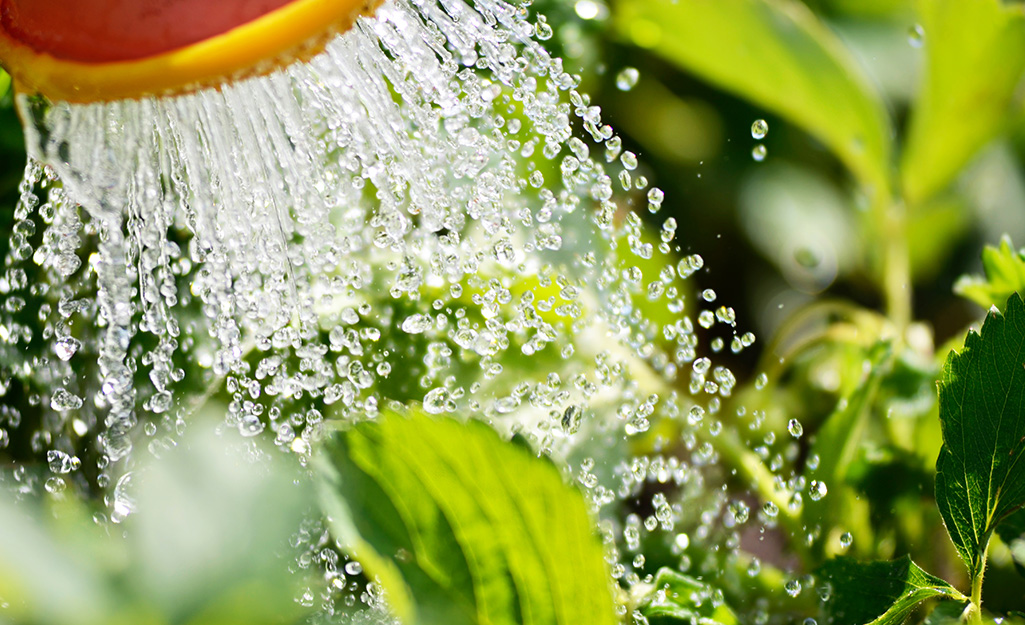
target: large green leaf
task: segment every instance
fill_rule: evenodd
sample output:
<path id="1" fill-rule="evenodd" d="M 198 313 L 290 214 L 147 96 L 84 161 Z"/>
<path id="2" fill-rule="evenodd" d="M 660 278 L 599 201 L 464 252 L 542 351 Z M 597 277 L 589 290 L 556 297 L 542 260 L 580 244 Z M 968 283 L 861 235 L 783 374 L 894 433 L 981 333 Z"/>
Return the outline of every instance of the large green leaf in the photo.
<path id="1" fill-rule="evenodd" d="M 917 4 L 925 37 L 926 71 L 919 98 L 912 116 L 908 139 L 901 166 L 901 177 L 905 199 L 914 207 L 945 186 L 977 151 L 1003 128 L 1014 108 L 1016 90 L 1025 68 L 1025 9 L 1019 4 L 1004 3 L 999 0 L 920 0 Z"/>
<path id="2" fill-rule="evenodd" d="M 829 561 L 821 567 L 818 574 L 832 586 L 829 607 L 835 625 L 900 625 L 904 620 L 922 601 L 936 597 L 948 598 L 963 602 L 969 599 L 943 580 L 927 573 L 915 564 L 908 555 L 895 561 L 864 563 L 845 557 L 841 557 Z"/>
<path id="3" fill-rule="evenodd" d="M 806 6 L 795 0 L 633 0 L 616 5 L 617 27 L 624 36 L 722 88 L 738 94 L 802 127 L 829 147 L 842 160 L 868 190 L 883 198 L 887 196 L 890 146 L 890 122 L 880 99 L 838 38 L 816 18 Z"/>
<path id="4" fill-rule="evenodd" d="M 396 612 L 407 622 L 459 624 L 526 624 L 615 623 L 615 613 L 603 551 L 581 493 L 564 483 L 559 470 L 547 460 L 537 458 L 528 449 L 502 440 L 494 430 L 477 420 L 464 423 L 448 418 L 435 419 L 415 411 L 405 414 L 387 411 L 378 420 L 357 426 L 328 440 L 317 463 L 325 478 L 321 496 L 337 538 L 355 552 L 370 572 L 381 577 L 391 598 L 400 600 Z"/>
<path id="5" fill-rule="evenodd" d="M 962 353 L 952 352 L 945 363 L 939 385 L 939 404 L 943 443 L 937 463 L 936 498 L 943 520 L 958 552 L 968 567 L 973 579 L 982 570 L 984 554 L 993 531 L 1001 521 L 1025 504 L 1025 348 L 1025 305 L 1019 295 L 1011 295 L 1003 314 L 993 312 L 987 317 L 980 334 L 969 332 Z"/>
<path id="6" fill-rule="evenodd" d="M 998 248 L 987 246 L 983 249 L 982 258 L 985 276 L 967 275 L 960 277 L 953 288 L 955 292 L 986 308 L 1003 305 L 1012 294 L 1025 292 L 1025 253 L 1015 250 L 1009 237 L 1004 236 Z"/>

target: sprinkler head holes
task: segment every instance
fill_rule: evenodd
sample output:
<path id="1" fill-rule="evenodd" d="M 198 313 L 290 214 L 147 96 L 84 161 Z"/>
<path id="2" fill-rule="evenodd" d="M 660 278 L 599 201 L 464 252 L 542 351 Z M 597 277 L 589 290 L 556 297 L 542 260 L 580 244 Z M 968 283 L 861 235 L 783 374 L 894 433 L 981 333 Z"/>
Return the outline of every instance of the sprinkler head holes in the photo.
<path id="1" fill-rule="evenodd" d="M 319 52 L 332 37 L 349 29 L 358 17 L 371 14 L 380 0 L 220 0 L 214 4 L 203 0 L 170 0 L 156 4 L 134 0 L 0 0 L 0 65 L 11 74 L 20 92 L 42 94 L 50 99 L 74 102 L 92 102 L 177 94 L 267 73 L 297 60 L 306 60 Z"/>

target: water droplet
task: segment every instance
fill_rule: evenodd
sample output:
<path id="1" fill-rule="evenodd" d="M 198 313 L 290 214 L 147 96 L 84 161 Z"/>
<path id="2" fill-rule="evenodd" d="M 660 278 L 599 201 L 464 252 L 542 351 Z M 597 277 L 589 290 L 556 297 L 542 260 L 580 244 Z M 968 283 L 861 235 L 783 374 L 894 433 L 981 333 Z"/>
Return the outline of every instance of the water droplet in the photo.
<path id="1" fill-rule="evenodd" d="M 53 350 L 60 360 L 67 361 L 81 348 L 81 341 L 70 336 L 66 336 L 57 340 L 53 346 Z"/>
<path id="2" fill-rule="evenodd" d="M 76 410 L 82 407 L 83 403 L 82 398 L 69 392 L 63 388 L 58 388 L 52 395 L 50 403 L 52 409 L 61 412 Z"/>
<path id="3" fill-rule="evenodd" d="M 818 501 L 825 497 L 828 492 L 827 486 L 823 481 L 813 480 L 809 486 L 809 496 L 811 500 Z"/>
<path id="4" fill-rule="evenodd" d="M 344 569 L 346 575 L 352 576 L 356 576 L 361 574 L 363 570 L 361 564 L 356 561 L 350 561 L 345 564 Z"/>
<path id="5" fill-rule="evenodd" d="M 539 15 L 535 27 L 535 35 L 540 40 L 549 40 L 553 35 L 553 28 L 548 24 L 545 16 Z"/>
<path id="6" fill-rule="evenodd" d="M 580 429 L 582 415 L 583 413 L 580 407 L 576 405 L 569 405 L 564 412 L 561 421 L 562 429 L 568 434 L 574 434 Z"/>
<path id="7" fill-rule="evenodd" d="M 406 318 L 401 325 L 402 330 L 410 334 L 419 334 L 424 332 L 431 327 L 432 323 L 431 316 L 419 313 L 416 313 Z"/>
<path id="8" fill-rule="evenodd" d="M 577 0 L 574 6 L 574 10 L 580 18 L 584 20 L 603 19 L 608 13 L 608 9 L 602 4 L 600 4 L 594 0 Z"/>
<path id="9" fill-rule="evenodd" d="M 118 479 L 114 489 L 111 519 L 114 523 L 119 523 L 131 514 L 136 510 L 136 502 L 132 490 L 134 488 L 133 481 L 133 472 L 127 472 Z"/>
<path id="10" fill-rule="evenodd" d="M 677 272 L 681 278 L 687 278 L 703 267 L 704 263 L 703 259 L 700 255 L 694 254 L 680 260 L 677 266 Z"/>
<path id="11" fill-rule="evenodd" d="M 767 122 L 763 119 L 759 119 L 754 121 L 751 127 L 751 135 L 754 139 L 759 140 L 763 139 L 767 135 L 769 128 Z"/>
<path id="12" fill-rule="evenodd" d="M 764 161 L 767 155 L 767 150 L 766 146 L 762 144 L 757 144 L 752 150 L 752 157 L 756 162 L 760 162 Z"/>
<path id="13" fill-rule="evenodd" d="M 851 532 L 845 532 L 840 535 L 839 541 L 841 548 L 845 550 L 849 548 L 853 541 L 853 537 Z"/>
<path id="14" fill-rule="evenodd" d="M 258 435 L 265 429 L 265 425 L 256 414 L 246 414 L 241 419 L 238 426 L 240 434 L 245 437 L 252 437 Z"/>
<path id="15" fill-rule="evenodd" d="M 746 571 L 749 577 L 756 577 L 760 573 L 761 569 L 761 564 L 760 559 L 756 557 L 752 557 Z"/>
<path id="16" fill-rule="evenodd" d="M 696 425 L 702 421 L 705 415 L 705 409 L 698 405 L 694 405 L 696 406 L 692 406 L 688 412 L 688 424 L 692 425 Z M 697 371 L 696 367 L 694 371 Z"/>
<path id="17" fill-rule="evenodd" d="M 690 543 L 690 539 L 687 533 L 680 533 L 675 536 L 674 543 L 677 548 L 681 550 L 685 550 L 689 547 Z"/>
<path id="18" fill-rule="evenodd" d="M 49 450 L 47 453 L 47 462 L 52 473 L 59 474 L 67 474 L 79 468 L 81 463 L 77 457 L 70 455 L 65 452 L 57 450 Z"/>
<path id="19" fill-rule="evenodd" d="M 803 427 L 801 423 L 795 418 L 793 418 L 788 421 L 787 429 L 791 436 L 795 438 L 800 438 L 803 434 Z"/>
<path id="20" fill-rule="evenodd" d="M 787 594 L 791 597 L 797 597 L 801 593 L 802 587 L 801 582 L 797 579 L 791 579 L 785 583 L 785 590 Z"/>
<path id="21" fill-rule="evenodd" d="M 424 398 L 423 403 L 424 410 L 430 414 L 438 414 L 454 412 L 456 409 L 456 405 L 448 390 L 443 387 L 432 389 Z"/>
<path id="22" fill-rule="evenodd" d="M 624 91 L 629 91 L 635 87 L 639 80 L 640 75 L 638 70 L 633 67 L 625 67 L 616 75 L 616 85 L 619 90 Z"/>
<path id="23" fill-rule="evenodd" d="M 54 476 L 47 479 L 44 484 L 44 487 L 47 492 L 53 494 L 57 494 L 63 492 L 67 487 L 67 483 L 63 478 Z"/>
<path id="24" fill-rule="evenodd" d="M 908 41 L 911 46 L 915 48 L 920 48 L 924 45 L 925 35 L 924 28 L 919 24 L 915 24 L 908 29 Z"/>

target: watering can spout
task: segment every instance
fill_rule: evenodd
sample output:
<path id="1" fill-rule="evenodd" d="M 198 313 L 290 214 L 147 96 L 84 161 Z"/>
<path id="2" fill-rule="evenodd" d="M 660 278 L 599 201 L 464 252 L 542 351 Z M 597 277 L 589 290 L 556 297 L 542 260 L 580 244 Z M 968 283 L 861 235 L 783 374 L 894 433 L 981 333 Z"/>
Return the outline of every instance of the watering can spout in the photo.
<path id="1" fill-rule="evenodd" d="M 179 94 L 269 72 L 295 61 L 307 59 L 319 52 L 332 37 L 350 28 L 358 17 L 372 13 L 379 0 L 166 0 L 157 3 L 134 0 L 0 0 L 0 64 L 11 74 L 20 93 L 38 93 L 54 101 L 89 102 Z"/>

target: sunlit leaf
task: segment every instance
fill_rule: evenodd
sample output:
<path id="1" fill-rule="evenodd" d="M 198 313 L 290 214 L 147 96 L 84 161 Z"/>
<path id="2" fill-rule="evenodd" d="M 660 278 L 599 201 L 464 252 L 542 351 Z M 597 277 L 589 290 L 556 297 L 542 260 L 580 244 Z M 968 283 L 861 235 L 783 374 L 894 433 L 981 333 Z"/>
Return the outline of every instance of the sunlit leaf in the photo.
<path id="1" fill-rule="evenodd" d="M 465 424 L 449 418 L 434 419 L 415 411 L 404 415 L 389 411 L 374 422 L 364 423 L 327 441 L 319 465 L 326 478 L 322 494 L 336 537 L 353 550 L 372 574 L 384 573 L 386 590 L 404 603 L 396 610 L 406 622 L 437 623 L 612 624 L 616 621 L 602 549 L 582 496 L 564 482 L 557 467 L 521 446 L 505 442 L 489 426 L 473 420 Z"/>
<path id="2" fill-rule="evenodd" d="M 939 399 L 943 444 L 937 463 L 936 498 L 944 522 L 958 552 L 966 564 L 973 579 L 983 568 L 983 557 L 993 530 L 1007 517 L 1025 504 L 1025 337 L 1025 305 L 1019 295 L 1011 295 L 1003 314 L 993 312 L 986 318 L 980 334 L 969 332 L 962 353 L 952 352 L 945 363 L 939 385 Z"/>
<path id="3" fill-rule="evenodd" d="M 720 87 L 733 92 L 805 129 L 829 147 L 851 170 L 867 190 L 886 196 L 888 185 L 887 169 L 891 147 L 889 118 L 879 98 L 838 38 L 813 15 L 806 6 L 794 0 L 637 0 L 617 5 L 618 30 L 637 45 L 649 49 Z"/>
<path id="4" fill-rule="evenodd" d="M 949 598 L 958 601 L 968 601 L 965 596 L 947 582 L 924 571 L 913 562 L 909 556 L 894 561 L 865 563 L 844 557 L 833 559 L 824 564 L 819 571 L 820 577 L 831 585 L 829 608 L 835 625 L 901 625 L 909 614 L 923 601 L 935 597 Z"/>
<path id="5" fill-rule="evenodd" d="M 948 183 L 978 150 L 997 134 L 1010 120 L 1016 98 L 1016 90 L 1025 69 L 1025 8 L 1020 4 L 1005 3 L 998 0 L 919 0 L 917 5 L 924 36 L 926 70 L 918 101 L 913 111 L 907 143 L 901 165 L 901 179 L 905 199 L 913 206 L 919 204 Z"/>
<path id="6" fill-rule="evenodd" d="M 1012 294 L 1025 292 L 1025 253 L 1014 249 L 1009 237 L 1004 237 L 1001 241 L 999 248 L 987 246 L 983 249 L 982 258 L 985 276 L 967 275 L 959 278 L 954 287 L 955 292 L 986 308 L 1002 306 Z"/>
<path id="7" fill-rule="evenodd" d="M 869 415 L 869 406 L 879 387 L 880 381 L 886 369 L 884 364 L 892 355 L 892 346 L 887 342 L 880 342 L 873 346 L 867 356 L 867 361 L 871 366 L 866 369 L 863 380 L 838 408 L 826 420 L 822 426 L 815 434 L 809 455 L 817 459 L 818 465 L 807 473 L 807 479 L 821 481 L 833 494 L 818 501 L 807 501 L 806 506 L 806 516 L 811 524 L 818 523 L 824 520 L 835 521 L 842 515 L 849 514 L 840 498 L 844 495 L 843 486 L 847 483 L 849 469 L 862 442 Z"/>

